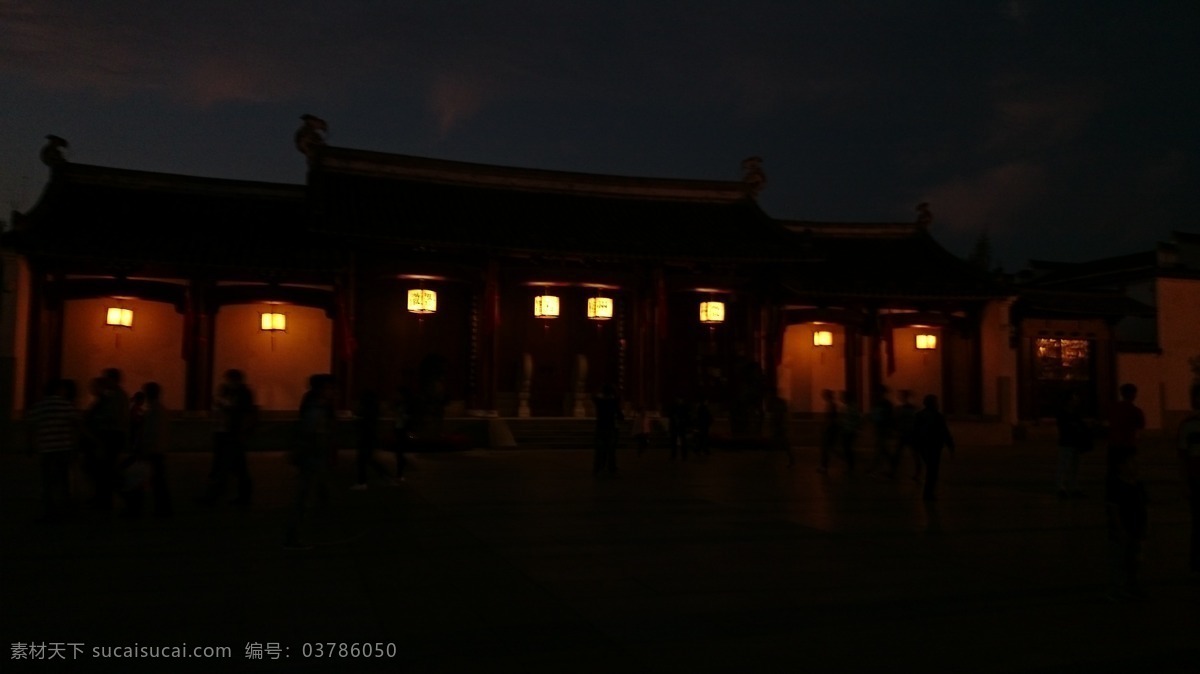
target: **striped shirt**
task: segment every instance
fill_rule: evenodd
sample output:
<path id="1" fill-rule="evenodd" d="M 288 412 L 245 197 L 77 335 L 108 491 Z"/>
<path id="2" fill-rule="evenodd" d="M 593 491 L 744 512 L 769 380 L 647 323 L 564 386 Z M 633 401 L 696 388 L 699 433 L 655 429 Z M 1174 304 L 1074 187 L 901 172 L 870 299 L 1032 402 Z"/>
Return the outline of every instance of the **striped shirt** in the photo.
<path id="1" fill-rule="evenodd" d="M 74 448 L 76 428 L 79 421 L 79 413 L 71 403 L 61 396 L 52 395 L 38 402 L 26 411 L 26 420 L 32 425 L 32 436 L 35 449 L 41 453 L 68 451 Z"/>

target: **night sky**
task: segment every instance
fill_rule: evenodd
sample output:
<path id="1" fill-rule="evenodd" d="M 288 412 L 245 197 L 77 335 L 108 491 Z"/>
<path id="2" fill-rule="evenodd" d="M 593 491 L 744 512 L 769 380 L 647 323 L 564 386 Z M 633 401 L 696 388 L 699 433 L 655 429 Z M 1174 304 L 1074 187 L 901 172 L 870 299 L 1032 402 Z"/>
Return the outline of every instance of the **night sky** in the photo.
<path id="1" fill-rule="evenodd" d="M 769 182 L 759 201 L 775 217 L 835 221 L 911 221 L 917 202 L 932 203 L 935 235 L 952 251 L 965 255 L 982 230 L 989 233 L 999 264 L 1014 272 L 1030 258 L 1076 260 L 1147 250 L 1175 229 L 1200 230 L 1200 3 L 1087 1 L 773 2 L 575 2 L 208 2 L 0 0 L 0 198 L 6 211 L 32 206 L 48 174 L 36 157 L 47 132 L 67 137 L 74 162 L 187 174 L 300 183 L 306 166 L 290 141 L 303 112 L 327 118 L 333 145 L 484 163 L 600 173 L 707 179 L 739 179 L 741 158 L 761 155 Z"/>

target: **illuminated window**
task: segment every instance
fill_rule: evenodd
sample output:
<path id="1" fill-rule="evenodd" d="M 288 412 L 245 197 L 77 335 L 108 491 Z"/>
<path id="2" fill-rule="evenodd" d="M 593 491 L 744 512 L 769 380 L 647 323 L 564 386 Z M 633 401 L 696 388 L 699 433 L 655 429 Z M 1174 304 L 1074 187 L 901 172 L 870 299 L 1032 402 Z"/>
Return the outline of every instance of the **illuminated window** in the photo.
<path id="1" fill-rule="evenodd" d="M 1044 380 L 1071 381 L 1086 381 L 1091 379 L 1090 366 L 1090 344 L 1088 340 L 1047 338 L 1037 338 L 1035 342 L 1035 375 L 1037 379 Z"/>
<path id="2" fill-rule="evenodd" d="M 540 295 L 535 297 L 534 316 L 541 318 L 551 319 L 559 316 L 559 297 L 551 295 Z"/>
<path id="3" fill-rule="evenodd" d="M 276 332 L 286 331 L 286 315 L 282 313 L 261 313 L 261 331 Z"/>
<path id="4" fill-rule="evenodd" d="M 725 315 L 725 307 L 723 302 L 712 301 L 700 302 L 700 322 L 708 324 L 723 323 Z"/>
<path id="5" fill-rule="evenodd" d="M 819 330 L 813 332 L 813 346 L 821 346 L 825 347 L 832 346 L 833 340 L 832 331 Z"/>
<path id="6" fill-rule="evenodd" d="M 106 325 L 116 327 L 122 327 L 131 328 L 132 324 L 132 310 L 118 307 L 109 307 L 107 310 Z"/>
<path id="7" fill-rule="evenodd" d="M 597 296 L 588 299 L 587 314 L 589 319 L 598 320 L 608 320 L 612 318 L 614 305 L 611 298 Z"/>
<path id="8" fill-rule="evenodd" d="M 933 334 L 917 334 L 915 337 L 915 345 L 917 349 L 924 350 L 931 350 L 937 348 L 937 336 Z"/>
<path id="9" fill-rule="evenodd" d="M 419 288 L 421 289 L 413 289 L 408 291 L 408 311 L 419 314 L 432 314 L 437 312 L 437 296 L 435 291 Z"/>

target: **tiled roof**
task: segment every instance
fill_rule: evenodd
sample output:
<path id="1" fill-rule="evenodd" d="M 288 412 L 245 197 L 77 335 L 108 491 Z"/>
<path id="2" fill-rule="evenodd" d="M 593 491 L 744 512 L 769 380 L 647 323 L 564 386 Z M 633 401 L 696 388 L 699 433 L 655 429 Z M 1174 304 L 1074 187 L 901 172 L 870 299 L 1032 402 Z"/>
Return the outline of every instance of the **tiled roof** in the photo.
<path id="1" fill-rule="evenodd" d="M 65 163 L 56 167 L 40 201 L 16 223 L 19 227 L 7 237 L 15 247 L 42 257 L 100 259 L 117 264 L 162 263 L 189 267 L 324 269 L 332 263 L 329 246 L 310 233 L 303 186 L 182 176 Z"/>
<path id="2" fill-rule="evenodd" d="M 317 226 L 328 233 L 394 243 L 430 246 L 446 249 L 482 249 L 521 253 L 568 253 L 609 258 L 756 260 L 793 259 L 798 255 L 793 236 L 765 215 L 740 183 L 601 176 L 491 167 L 324 147 L 310 173 L 311 198 L 320 215 Z"/>

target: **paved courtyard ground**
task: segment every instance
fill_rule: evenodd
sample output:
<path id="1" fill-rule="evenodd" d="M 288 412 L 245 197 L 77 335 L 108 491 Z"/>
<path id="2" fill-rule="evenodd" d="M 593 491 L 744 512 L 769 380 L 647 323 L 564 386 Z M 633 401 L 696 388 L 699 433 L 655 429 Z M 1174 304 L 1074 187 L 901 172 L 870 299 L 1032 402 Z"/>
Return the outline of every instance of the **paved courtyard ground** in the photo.
<path id="1" fill-rule="evenodd" d="M 251 457 L 258 493 L 249 511 L 195 504 L 208 464 L 204 454 L 173 454 L 169 470 L 178 513 L 172 518 L 130 520 L 87 512 L 59 525 L 38 524 L 36 464 L 20 454 L 0 454 L 0 626 L 5 650 L 3 672 L 35 671 L 752 672 L 1200 672 L 1200 585 L 1186 570 L 1186 496 L 1168 450 L 1155 444 L 1144 451 L 1143 469 L 1152 502 L 1143 576 L 1149 597 L 1129 604 L 1106 601 L 1107 564 L 1099 454 L 1084 460 L 1085 499 L 1060 500 L 1053 491 L 1054 447 L 1037 443 L 1005 447 L 963 447 L 944 467 L 940 501 L 927 507 L 913 481 L 846 474 L 838 463 L 827 477 L 816 473 L 816 450 L 801 447 L 797 467 L 789 469 L 783 456 L 759 451 L 722 451 L 703 461 L 670 462 L 662 449 L 639 457 L 623 448 L 617 476 L 593 478 L 588 452 L 509 450 L 418 455 L 404 485 L 349 491 L 352 454 L 342 452 L 330 510 L 315 516 L 308 533 L 315 550 L 284 551 L 283 522 L 293 488 L 293 472 L 278 452 Z M 224 658 L 106 660 L 98 647 L 228 646 Z M 316 657 L 316 642 L 379 645 L 385 657 Z M 62 644 L 67 660 L 16 660 L 20 645 Z M 265 658 L 246 657 L 258 645 Z"/>

